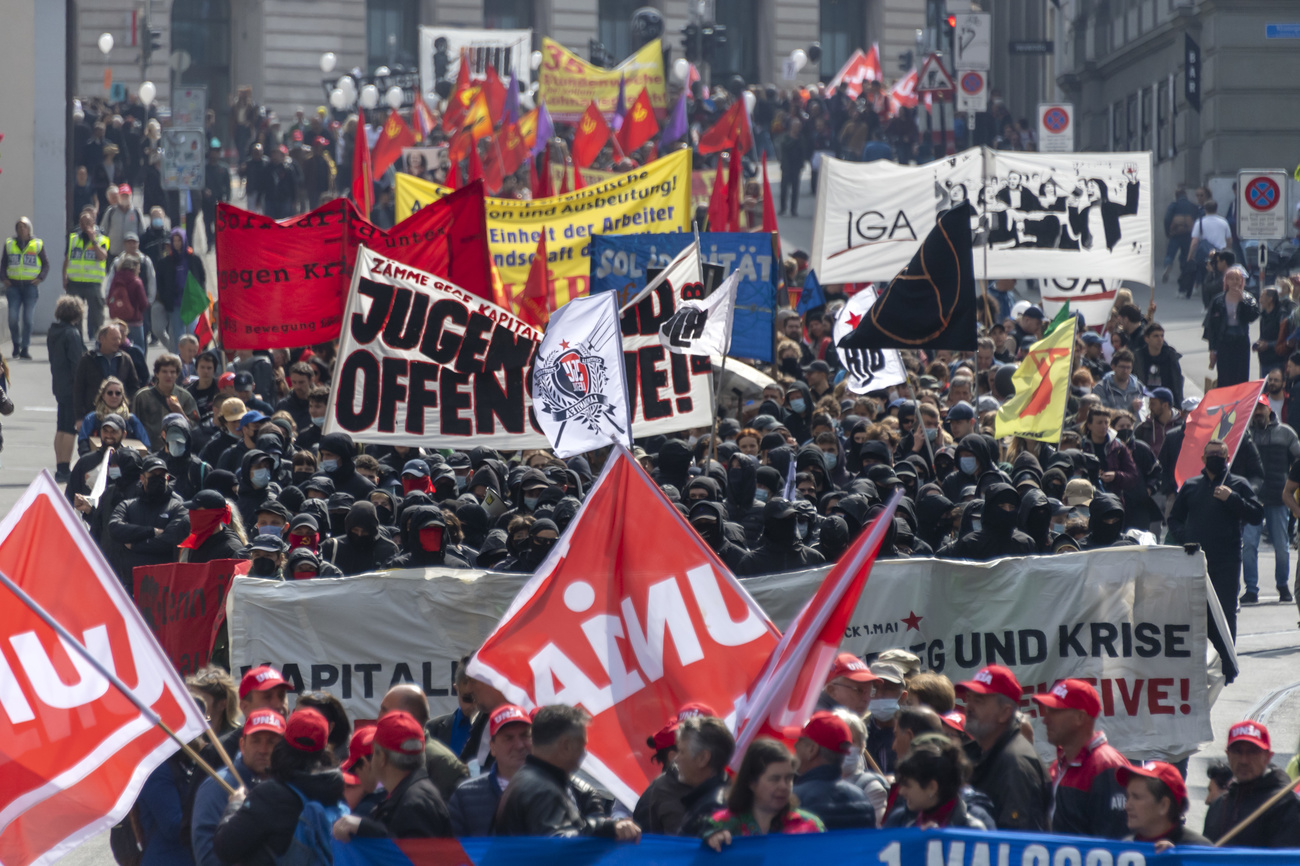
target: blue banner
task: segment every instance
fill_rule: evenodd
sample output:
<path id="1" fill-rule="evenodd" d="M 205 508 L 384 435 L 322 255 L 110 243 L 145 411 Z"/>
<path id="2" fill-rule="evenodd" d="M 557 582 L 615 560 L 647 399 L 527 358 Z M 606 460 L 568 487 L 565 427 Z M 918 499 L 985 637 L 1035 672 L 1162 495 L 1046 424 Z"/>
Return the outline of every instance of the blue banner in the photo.
<path id="1" fill-rule="evenodd" d="M 770 235 L 761 233 L 704 233 L 699 236 L 704 261 L 724 266 L 727 276 L 735 269 L 741 272 L 732 331 L 731 356 L 772 363 L 778 263 L 774 262 Z M 647 284 L 646 270 L 663 268 L 693 240 L 691 233 L 596 234 L 592 239 L 590 292 L 617 291 L 620 308 Z"/>
<path id="2" fill-rule="evenodd" d="M 873 831 L 843 831 L 812 835 L 777 835 L 737 839 L 719 855 L 695 839 L 646 835 L 637 845 L 592 839 L 555 839 L 531 837 L 470 838 L 455 840 L 416 840 L 358 839 L 346 844 L 334 842 L 335 866 L 443 866 L 460 863 L 475 866 L 578 866 L 613 863 L 623 866 L 688 866 L 693 863 L 726 866 L 783 866 L 794 863 L 918 866 L 1144 866 L 1148 861 L 1169 866 L 1180 864 L 1296 864 L 1300 852 L 1233 848 L 1178 847 L 1158 856 L 1150 844 L 1029 833 L 906 829 Z"/>

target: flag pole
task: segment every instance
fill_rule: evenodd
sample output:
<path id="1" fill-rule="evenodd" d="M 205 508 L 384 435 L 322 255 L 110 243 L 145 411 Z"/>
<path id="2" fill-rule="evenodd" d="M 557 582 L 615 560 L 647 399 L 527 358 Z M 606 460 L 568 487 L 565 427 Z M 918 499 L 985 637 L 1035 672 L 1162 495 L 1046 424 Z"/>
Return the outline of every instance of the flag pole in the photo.
<path id="1" fill-rule="evenodd" d="M 1292 779 L 1288 785 L 1282 788 L 1218 840 L 1213 843 L 1213 847 L 1224 847 L 1243 830 L 1288 795 L 1293 794 L 1300 782 Z"/>
<path id="2" fill-rule="evenodd" d="M 31 610 L 47 625 L 57 633 L 66 646 L 70 647 L 85 659 L 96 671 L 116 688 L 154 725 L 158 727 L 180 746 L 183 751 L 203 770 L 214 779 L 232 796 L 236 790 L 225 780 L 187 743 L 182 740 L 158 715 L 155 711 L 136 696 L 133 691 L 129 688 L 62 625 L 9 577 L 0 570 L 0 582 Z"/>

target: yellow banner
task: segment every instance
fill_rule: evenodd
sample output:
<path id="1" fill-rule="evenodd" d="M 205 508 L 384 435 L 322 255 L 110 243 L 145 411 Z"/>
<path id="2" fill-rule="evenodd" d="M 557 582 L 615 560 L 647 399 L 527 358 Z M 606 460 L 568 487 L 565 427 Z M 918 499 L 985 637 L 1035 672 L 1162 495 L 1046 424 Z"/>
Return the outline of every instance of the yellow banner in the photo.
<path id="1" fill-rule="evenodd" d="M 691 218 L 691 151 L 681 150 L 639 168 L 564 195 L 532 201 L 490 198 L 486 199 L 487 223 L 492 260 L 500 274 L 511 308 L 517 310 L 541 232 L 546 231 L 548 257 L 555 284 L 557 307 L 574 297 L 586 296 L 589 290 L 591 237 L 596 234 L 649 232 L 664 233 L 688 231 Z M 396 209 L 403 217 L 451 193 L 449 188 L 400 172 L 396 176 Z"/>
<path id="2" fill-rule="evenodd" d="M 1075 317 L 1070 317 L 1045 338 L 1034 343 L 1012 377 L 1016 392 L 998 411 L 995 423 L 995 436 L 1000 438 L 1008 435 L 1059 444 L 1070 387 L 1070 379 L 1076 322 Z"/>
<path id="3" fill-rule="evenodd" d="M 660 117 L 666 111 L 665 80 L 661 42 L 657 39 L 645 45 L 614 69 L 605 69 L 591 65 L 553 39 L 543 38 L 542 59 L 539 71 L 539 96 L 554 120 L 572 122 L 577 120 L 594 99 L 600 112 L 610 116 L 616 108 L 620 81 L 624 82 L 626 107 L 630 108 L 642 89 L 647 90 L 653 108 Z"/>

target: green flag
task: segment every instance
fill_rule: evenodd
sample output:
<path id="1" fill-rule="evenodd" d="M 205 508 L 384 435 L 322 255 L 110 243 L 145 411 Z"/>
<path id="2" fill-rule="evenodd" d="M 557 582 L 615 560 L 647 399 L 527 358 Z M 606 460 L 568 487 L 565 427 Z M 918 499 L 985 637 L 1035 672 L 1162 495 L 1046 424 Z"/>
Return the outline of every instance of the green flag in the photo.
<path id="1" fill-rule="evenodd" d="M 200 284 L 192 271 L 187 276 L 180 307 L 182 323 L 188 324 L 194 321 L 208 309 L 209 303 L 209 298 L 205 289 Z"/>
<path id="2" fill-rule="evenodd" d="M 1059 326 L 1070 319 L 1072 315 L 1070 311 L 1070 307 L 1069 302 L 1065 302 L 1058 311 L 1045 330 L 1042 338 L 1045 338 L 1051 334 Z"/>

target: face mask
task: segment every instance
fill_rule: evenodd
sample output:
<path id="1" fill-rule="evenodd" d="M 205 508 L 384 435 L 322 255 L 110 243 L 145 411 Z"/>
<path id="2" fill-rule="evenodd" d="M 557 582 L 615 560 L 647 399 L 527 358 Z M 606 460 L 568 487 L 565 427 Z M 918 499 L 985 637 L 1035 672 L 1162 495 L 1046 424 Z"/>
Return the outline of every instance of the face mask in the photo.
<path id="1" fill-rule="evenodd" d="M 110 466 L 108 469 L 108 477 L 112 480 L 118 480 L 121 476 L 121 471 L 120 467 L 114 466 Z"/>
<path id="2" fill-rule="evenodd" d="M 972 456 L 970 457 L 961 457 L 959 461 L 959 465 L 962 472 L 968 475 L 974 475 L 978 468 L 978 459 Z"/>
<path id="3" fill-rule="evenodd" d="M 823 459 L 827 470 L 831 471 L 836 468 L 838 459 L 838 454 L 834 452 L 823 452 Z"/>
<path id="4" fill-rule="evenodd" d="M 801 520 L 797 520 L 795 524 L 795 535 L 797 539 L 802 540 L 806 538 L 808 534 L 809 528 L 807 521 Z"/>
<path id="5" fill-rule="evenodd" d="M 434 525 L 423 527 L 418 530 L 418 535 L 421 548 L 427 552 L 436 552 L 442 549 L 443 527 Z"/>
<path id="6" fill-rule="evenodd" d="M 978 532 L 982 530 L 982 520 L 979 518 L 973 518 L 971 522 L 972 531 Z"/>
<path id="7" fill-rule="evenodd" d="M 290 548 L 306 547 L 312 549 L 317 548 L 317 535 L 314 533 L 307 535 L 291 534 L 289 538 Z"/>
<path id="8" fill-rule="evenodd" d="M 1220 455 L 1210 455 L 1205 458 L 1205 466 L 1212 476 L 1220 476 L 1225 472 L 1227 464 L 1225 456 Z"/>
<path id="9" fill-rule="evenodd" d="M 186 440 L 182 438 L 175 438 L 168 441 L 168 451 L 171 456 L 176 457 L 182 456 L 186 453 L 187 444 Z"/>
<path id="10" fill-rule="evenodd" d="M 458 491 L 463 492 L 467 486 L 468 480 L 468 476 L 464 476 L 456 475 L 456 485 Z"/>
<path id="11" fill-rule="evenodd" d="M 373 545 L 375 541 L 375 538 L 369 535 L 363 534 L 350 534 L 349 537 L 352 543 L 357 546 L 363 548 L 367 548 Z"/>
<path id="12" fill-rule="evenodd" d="M 557 539 L 539 538 L 532 539 L 532 546 L 533 552 L 538 561 L 545 557 L 555 543 Z"/>
<path id="13" fill-rule="evenodd" d="M 258 489 L 263 489 L 267 487 L 271 480 L 271 470 L 268 468 L 255 468 L 250 474 L 250 478 L 253 486 Z"/>
<path id="14" fill-rule="evenodd" d="M 386 525 L 392 525 L 393 513 L 392 509 L 385 506 L 377 506 L 376 509 L 380 523 Z"/>
<path id="15" fill-rule="evenodd" d="M 257 557 L 252 560 L 248 574 L 261 577 L 268 577 L 275 574 L 277 567 L 274 560 L 266 557 Z"/>
<path id="16" fill-rule="evenodd" d="M 162 228 L 164 222 L 162 218 L 151 218 L 151 227 L 158 229 Z"/>
<path id="17" fill-rule="evenodd" d="M 789 401 L 789 405 L 792 411 L 801 414 L 805 411 L 807 405 L 805 400 L 801 398 L 795 398 Z"/>
<path id="18" fill-rule="evenodd" d="M 309 470 L 297 470 L 292 473 L 293 483 L 300 486 L 312 477 L 314 473 Z"/>
<path id="19" fill-rule="evenodd" d="M 1121 429 L 1116 431 L 1117 438 L 1122 442 L 1126 443 L 1132 440 L 1133 436 L 1133 431 L 1130 427 L 1129 429 Z"/>
<path id="20" fill-rule="evenodd" d="M 338 470 L 339 466 L 339 461 L 335 459 L 322 460 L 320 466 L 322 471 L 328 473 Z"/>
<path id="21" fill-rule="evenodd" d="M 323 427 L 325 420 L 325 416 L 321 416 L 317 417 L 312 417 L 311 420 L 313 425 L 319 427 Z"/>
<path id="22" fill-rule="evenodd" d="M 897 698 L 880 698 L 870 700 L 868 708 L 873 717 L 883 722 L 888 722 L 892 720 L 898 711 L 899 706 L 899 702 Z"/>
<path id="23" fill-rule="evenodd" d="M 313 570 L 298 570 L 293 573 L 294 579 L 309 579 L 316 578 L 318 575 L 317 571 Z"/>
<path id="24" fill-rule="evenodd" d="M 769 498 L 769 490 L 760 487 L 755 489 L 754 498 L 756 502 L 766 502 Z"/>
<path id="25" fill-rule="evenodd" d="M 159 498 L 166 494 L 167 486 L 167 482 L 165 477 L 159 476 L 147 479 L 144 485 L 145 493 L 152 498 Z"/>
<path id="26" fill-rule="evenodd" d="M 258 535 L 270 535 L 278 537 L 282 536 L 282 527 L 271 525 L 258 527 Z"/>
<path id="27" fill-rule="evenodd" d="M 524 496 L 524 506 L 530 511 L 535 510 L 541 498 L 537 496 Z"/>
<path id="28" fill-rule="evenodd" d="M 692 525 L 701 537 L 712 546 L 719 537 L 718 524 L 712 521 L 701 521 Z"/>
<path id="29" fill-rule="evenodd" d="M 1066 526 L 1064 523 L 1053 523 L 1051 526 L 1051 531 L 1056 534 L 1062 534 L 1065 532 Z"/>
<path id="30" fill-rule="evenodd" d="M 931 442 L 937 441 L 939 432 L 940 432 L 938 428 L 930 428 L 926 427 L 925 432 L 926 438 Z"/>

